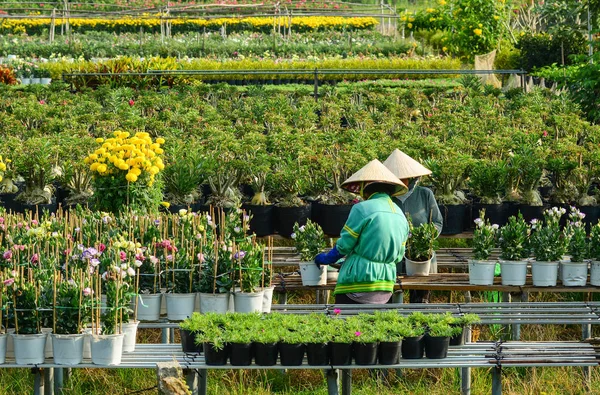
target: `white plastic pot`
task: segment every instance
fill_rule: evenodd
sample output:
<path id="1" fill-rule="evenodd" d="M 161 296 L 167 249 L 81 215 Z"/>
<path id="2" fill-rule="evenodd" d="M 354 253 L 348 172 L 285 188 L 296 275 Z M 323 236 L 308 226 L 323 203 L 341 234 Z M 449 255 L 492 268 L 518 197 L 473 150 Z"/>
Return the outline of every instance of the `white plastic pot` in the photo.
<path id="1" fill-rule="evenodd" d="M 590 267 L 590 284 L 594 286 L 600 286 L 600 261 L 595 261 L 595 260 L 591 262 Z"/>
<path id="2" fill-rule="evenodd" d="M 9 358 L 14 358 L 14 341 L 12 336 L 9 336 L 15 333 L 15 329 L 13 328 L 9 328 L 6 330 L 8 337 L 7 335 L 6 348 L 6 357 Z"/>
<path id="3" fill-rule="evenodd" d="M 50 84 L 52 79 L 50 78 L 40 78 L 40 80 L 41 84 L 45 85 L 49 85 Z"/>
<path id="4" fill-rule="evenodd" d="M 544 287 L 551 286 L 556 286 L 557 281 L 558 269 L 559 261 L 532 261 L 532 278 L 534 286 L 540 286 Z"/>
<path id="5" fill-rule="evenodd" d="M 14 344 L 14 354 L 16 363 L 20 365 L 40 364 L 44 363 L 45 357 L 45 348 L 47 337 L 46 333 L 40 334 L 11 334 Z"/>
<path id="6" fill-rule="evenodd" d="M 561 262 L 561 280 L 564 286 L 585 286 L 587 282 L 588 270 L 588 266 L 587 262 Z"/>
<path id="7" fill-rule="evenodd" d="M 168 320 L 175 321 L 181 321 L 191 316 L 194 311 L 196 294 L 194 293 L 189 293 L 185 294 L 166 294 L 167 316 Z"/>
<path id="8" fill-rule="evenodd" d="M 73 366 L 81 363 L 83 358 L 84 334 L 70 334 L 66 335 L 50 334 L 51 341 L 53 348 L 53 359 L 56 364 Z"/>
<path id="9" fill-rule="evenodd" d="M 264 292 L 262 290 L 257 292 L 251 293 L 247 293 L 239 292 L 234 294 L 234 302 L 235 312 L 241 313 L 245 313 L 262 312 L 263 300 L 263 296 Z"/>
<path id="10" fill-rule="evenodd" d="M 224 314 L 228 312 L 229 308 L 230 300 L 230 296 L 229 292 L 225 293 L 218 293 L 214 294 L 210 293 L 199 293 L 200 303 L 200 313 L 205 313 L 212 312 Z"/>
<path id="11" fill-rule="evenodd" d="M 132 352 L 135 350 L 137 330 L 139 321 L 134 322 L 122 323 L 122 330 L 124 335 L 123 344 L 123 352 Z"/>
<path id="12" fill-rule="evenodd" d="M 53 356 L 53 344 L 51 340 L 47 340 L 46 342 L 45 351 L 45 358 L 52 358 Z M 50 335 L 52 332 L 52 328 L 41 328 L 41 333 L 43 334 Z"/>
<path id="13" fill-rule="evenodd" d="M 301 276 L 303 285 L 308 286 L 325 285 L 327 280 L 327 265 L 323 265 L 319 269 L 313 261 L 309 262 L 299 262 Z"/>
<path id="14" fill-rule="evenodd" d="M 262 313 L 269 313 L 271 312 L 272 300 L 273 296 L 274 286 L 269 286 L 271 287 L 267 287 L 263 288 Z"/>
<path id="15" fill-rule="evenodd" d="M 496 261 L 469 260 L 469 283 L 473 285 L 493 285 L 494 281 L 494 276 Z"/>
<path id="16" fill-rule="evenodd" d="M 527 273 L 527 268 L 528 262 L 523 260 L 524 261 L 516 261 L 500 260 L 501 270 L 501 279 L 502 285 L 507 285 L 520 286 L 525 285 L 526 281 Z"/>
<path id="17" fill-rule="evenodd" d="M 121 362 L 124 334 L 116 334 L 114 335 L 90 335 L 91 349 L 91 359 L 93 364 L 106 366 L 115 365 L 119 365 Z"/>
<path id="18" fill-rule="evenodd" d="M 137 320 L 142 321 L 156 321 L 160 319 L 160 314 L 162 298 L 162 294 L 139 294 L 138 297 Z"/>
<path id="19" fill-rule="evenodd" d="M 431 259 L 424 261 L 418 262 L 420 261 L 413 261 L 405 257 L 406 272 L 407 276 L 428 276 L 430 272 Z"/>
<path id="20" fill-rule="evenodd" d="M 8 335 L 6 334 L 0 334 L 0 364 L 6 363 L 5 362 L 7 351 L 7 343 Z"/>

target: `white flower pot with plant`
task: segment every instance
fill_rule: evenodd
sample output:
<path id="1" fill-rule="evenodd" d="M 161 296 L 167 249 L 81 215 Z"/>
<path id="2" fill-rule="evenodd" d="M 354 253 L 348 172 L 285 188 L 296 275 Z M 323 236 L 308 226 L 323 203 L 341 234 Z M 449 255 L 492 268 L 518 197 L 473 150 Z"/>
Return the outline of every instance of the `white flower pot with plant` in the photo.
<path id="1" fill-rule="evenodd" d="M 165 271 L 165 283 L 167 290 L 166 298 L 167 314 L 167 318 L 172 321 L 181 321 L 191 316 L 195 308 L 196 294 L 193 292 L 194 268 L 193 262 L 194 258 L 194 254 L 180 253 L 177 247 L 169 240 L 164 240 L 159 243 L 162 248 L 162 255 L 161 259 L 164 263 Z"/>
<path id="2" fill-rule="evenodd" d="M 232 258 L 240 291 L 234 294 L 234 303 L 235 311 L 241 313 L 262 312 L 263 308 L 263 303 L 264 291 L 260 286 L 264 271 L 264 247 L 254 241 L 245 240 L 241 243 L 232 249 Z"/>
<path id="3" fill-rule="evenodd" d="M 481 210 L 479 218 L 474 220 L 476 226 L 474 231 L 473 240 L 474 248 L 473 246 L 474 259 L 469 260 L 469 283 L 475 285 L 492 285 L 494 281 L 495 269 L 499 264 L 495 261 L 488 260 L 492 251 L 496 244 L 496 235 L 498 228 L 497 224 L 490 225 L 489 221 L 485 217 L 485 211 Z"/>
<path id="4" fill-rule="evenodd" d="M 324 234 L 321 228 L 317 223 L 307 220 L 306 224 L 302 226 L 295 223 L 291 237 L 295 240 L 297 253 L 300 255 L 300 272 L 302 279 L 302 284 L 306 286 L 326 285 L 327 277 L 327 266 L 323 265 L 319 269 L 314 262 L 315 257 L 325 246 Z"/>
<path id="5" fill-rule="evenodd" d="M 84 336 L 84 328 L 91 322 L 93 289 L 87 275 L 81 269 L 72 273 L 72 279 L 63 279 L 61 275 L 55 272 L 54 281 L 54 297 L 53 310 L 54 326 L 50 335 L 53 352 L 53 359 L 56 364 L 73 366 L 81 363 L 83 358 Z"/>
<path id="6" fill-rule="evenodd" d="M 517 217 L 513 216 L 509 218 L 508 223 L 500 228 L 498 242 L 501 250 L 500 259 L 502 285 L 522 286 L 526 284 L 528 262 L 526 259 L 529 255 L 528 240 L 531 230 L 530 226 L 526 223 L 520 212 Z M 532 226 L 536 226 L 538 219 L 532 221 Z"/>
<path id="7" fill-rule="evenodd" d="M 577 208 L 571 207 L 568 221 L 563 231 L 564 237 L 567 243 L 567 252 L 571 259 L 561 261 L 561 280 L 564 286 L 585 286 L 587 282 L 588 272 L 588 260 L 590 256 L 590 250 L 584 222 L 585 214 L 581 213 Z"/>
<path id="8" fill-rule="evenodd" d="M 590 264 L 590 284 L 594 286 L 600 286 L 600 221 L 598 223 L 592 226 L 590 234 L 589 247 L 590 245 L 590 256 L 592 260 Z"/>
<path id="9" fill-rule="evenodd" d="M 532 278 L 534 286 L 555 286 L 557 281 L 558 267 L 559 263 L 566 251 L 567 242 L 560 228 L 559 222 L 561 217 L 567 211 L 563 208 L 552 207 L 554 208 L 544 211 L 544 224 L 538 224 L 531 236 L 531 243 L 535 259 L 532 263 Z"/>
<path id="10" fill-rule="evenodd" d="M 410 233 L 406 243 L 405 258 L 407 276 L 428 276 L 429 274 L 437 236 L 437 230 L 433 223 L 426 223 L 422 224 L 418 227 L 414 227 L 410 218 L 408 218 Z"/>

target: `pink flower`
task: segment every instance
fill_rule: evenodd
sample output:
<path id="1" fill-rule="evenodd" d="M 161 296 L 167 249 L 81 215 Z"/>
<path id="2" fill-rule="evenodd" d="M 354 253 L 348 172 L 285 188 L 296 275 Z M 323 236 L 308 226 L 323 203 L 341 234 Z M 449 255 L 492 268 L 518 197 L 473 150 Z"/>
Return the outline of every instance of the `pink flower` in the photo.
<path id="1" fill-rule="evenodd" d="M 106 250 L 106 246 L 105 245 L 101 243 L 100 245 L 99 243 L 97 250 L 100 252 L 102 252 Z"/>
<path id="2" fill-rule="evenodd" d="M 36 264 L 39 262 L 39 256 L 36 252 L 31 258 L 31 263 L 35 265 Z"/>
<path id="3" fill-rule="evenodd" d="M 547 131 L 543 131 L 543 137 L 547 137 L 548 136 L 548 132 Z"/>
<path id="4" fill-rule="evenodd" d="M 197 257 L 198 259 L 201 263 L 206 261 L 205 260 L 204 254 L 200 253 L 198 253 Z"/>
<path id="5" fill-rule="evenodd" d="M 359 337 L 361 334 L 361 332 L 360 331 L 356 331 L 355 334 L 355 336 Z"/>
<path id="6" fill-rule="evenodd" d="M 126 258 L 126 253 L 124 251 L 120 251 L 119 254 L 119 258 L 120 256 L 121 261 L 125 261 L 127 257 Z"/>
<path id="7" fill-rule="evenodd" d="M 39 101 L 40 106 L 41 105 L 45 105 L 46 104 L 45 99 L 44 101 L 43 99 Z"/>
<path id="8" fill-rule="evenodd" d="M 32 226 L 33 225 L 38 225 L 38 221 L 34 219 L 31 221 Z"/>
<path id="9" fill-rule="evenodd" d="M 339 315 L 341 313 L 341 309 L 337 308 L 333 310 L 333 311 L 335 315 Z"/>
<path id="10" fill-rule="evenodd" d="M 129 103 L 130 106 L 134 106 L 135 102 L 133 99 L 130 99 L 128 103 Z"/>
<path id="11" fill-rule="evenodd" d="M 89 287 L 87 287 L 83 289 L 83 295 L 87 297 L 88 296 L 90 296 L 94 294 L 94 291 Z"/>
<path id="12" fill-rule="evenodd" d="M 12 257 L 12 252 L 10 251 L 5 251 L 3 254 L 3 259 L 8 260 L 10 260 Z"/>
<path id="13" fill-rule="evenodd" d="M 5 286 L 9 286 L 12 285 L 15 281 L 15 279 L 14 278 L 10 278 L 6 280 L 5 279 L 3 283 Z"/>

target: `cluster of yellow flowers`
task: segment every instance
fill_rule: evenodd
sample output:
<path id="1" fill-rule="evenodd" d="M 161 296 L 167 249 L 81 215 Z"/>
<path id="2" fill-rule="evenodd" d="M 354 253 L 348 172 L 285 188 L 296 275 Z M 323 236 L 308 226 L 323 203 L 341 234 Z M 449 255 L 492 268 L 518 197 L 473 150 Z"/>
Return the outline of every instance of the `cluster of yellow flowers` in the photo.
<path id="1" fill-rule="evenodd" d="M 276 25 L 288 26 L 290 19 L 292 26 L 304 30 L 316 30 L 328 28 L 338 28 L 345 27 L 359 29 L 370 29 L 377 25 L 378 21 L 371 17 L 344 17 L 322 16 L 309 16 L 305 17 L 258 17 L 205 19 L 195 18 L 180 18 L 168 20 L 173 25 L 190 25 L 196 27 L 219 28 L 225 24 L 229 26 L 242 25 L 257 29 Z M 162 25 L 159 17 L 151 17 L 125 17 L 112 19 L 104 18 L 75 18 L 69 19 L 70 26 L 75 29 L 79 28 L 96 29 L 147 28 L 151 29 Z M 0 28 L 12 31 L 19 29 L 20 31 L 50 26 L 51 22 L 50 18 L 25 19 L 4 19 L 0 24 Z"/>
<path id="2" fill-rule="evenodd" d="M 2 156 L 0 154 L 0 181 L 2 181 L 4 173 L 6 170 L 6 165 L 3 160 Z M 8 163 L 8 160 L 7 161 Z"/>
<path id="3" fill-rule="evenodd" d="M 157 138 L 154 143 L 148 133 L 143 132 L 139 132 L 130 138 L 130 133 L 121 131 L 115 131 L 112 138 L 105 139 L 99 138 L 95 140 L 102 146 L 85 158 L 84 162 L 90 165 L 90 170 L 97 173 L 101 176 L 120 174 L 125 174 L 125 179 L 130 183 L 136 182 L 145 171 L 148 176 L 148 185 L 150 186 L 154 183 L 155 177 L 160 171 L 164 169 L 164 165 L 161 156 L 164 150 L 159 146 L 165 142 L 163 138 Z"/>

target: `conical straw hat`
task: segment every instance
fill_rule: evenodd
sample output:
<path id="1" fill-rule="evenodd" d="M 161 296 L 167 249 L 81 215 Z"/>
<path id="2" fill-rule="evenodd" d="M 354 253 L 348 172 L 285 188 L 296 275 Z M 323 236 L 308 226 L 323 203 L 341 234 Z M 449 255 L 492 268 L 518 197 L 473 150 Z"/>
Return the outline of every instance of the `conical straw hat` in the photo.
<path id="1" fill-rule="evenodd" d="M 342 185 L 342 187 L 352 192 L 358 193 L 361 189 L 370 184 L 375 183 L 381 183 L 390 184 L 396 186 L 395 196 L 406 192 L 407 188 L 397 177 L 378 160 L 374 159 L 347 179 Z"/>
<path id="2" fill-rule="evenodd" d="M 409 178 L 413 178 L 431 174 L 431 171 L 409 156 L 396 148 L 385 161 L 383 164 L 396 176 L 401 180 Z"/>

